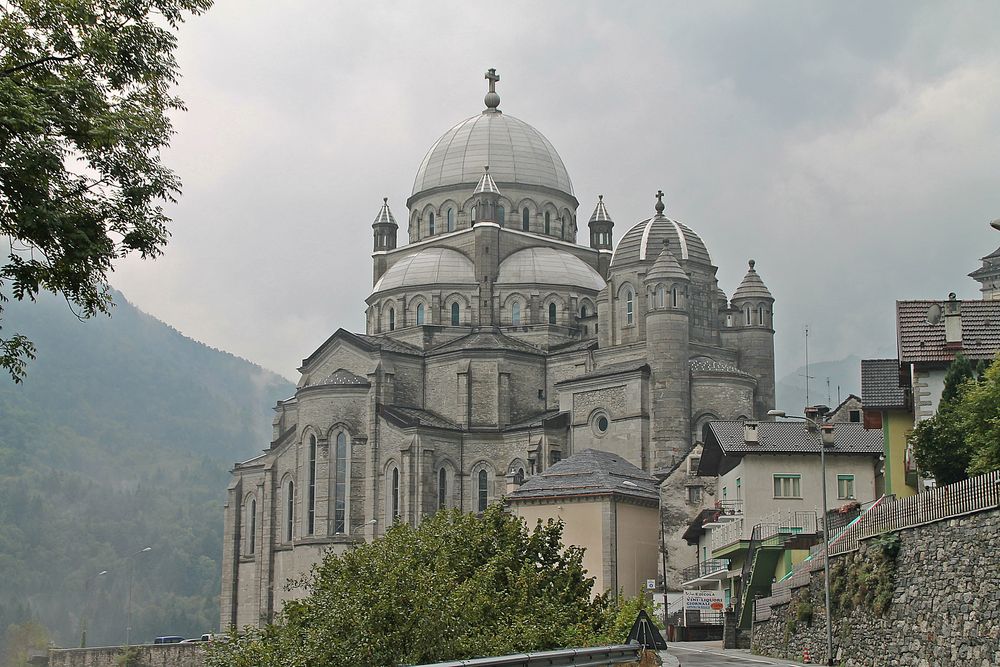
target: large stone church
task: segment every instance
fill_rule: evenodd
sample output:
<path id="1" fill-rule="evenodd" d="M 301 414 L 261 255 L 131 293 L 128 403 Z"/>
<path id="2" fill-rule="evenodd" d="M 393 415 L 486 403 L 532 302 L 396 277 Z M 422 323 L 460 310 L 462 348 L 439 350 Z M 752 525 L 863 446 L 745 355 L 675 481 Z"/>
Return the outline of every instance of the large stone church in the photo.
<path id="1" fill-rule="evenodd" d="M 751 264 L 730 300 L 719 286 L 708 248 L 691 228 L 669 217 L 662 192 L 650 201 L 651 217 L 628 225 L 616 244 L 612 205 L 598 195 L 585 232 L 586 244 L 578 243 L 578 201 L 568 171 L 553 145 L 534 127 L 501 111 L 495 70 L 489 70 L 485 109 L 449 128 L 428 150 L 417 170 L 405 217 L 407 243 L 398 245 L 399 223 L 384 201 L 373 222 L 373 286 L 367 300 L 365 333 L 338 330 L 302 362 L 296 395 L 276 405 L 272 440 L 262 455 L 235 466 L 226 504 L 221 627 L 267 622 L 290 595 L 284 583 L 304 573 L 329 549 L 340 551 L 381 534 L 395 521 L 414 523 L 443 507 L 476 512 L 555 464 L 587 449 L 609 452 L 663 481 L 681 466 L 709 419 L 761 418 L 774 403 L 773 298 Z M 669 531 L 682 531 L 689 517 L 667 512 Z M 685 500 L 673 498 L 663 483 L 660 504 L 685 506 Z"/>

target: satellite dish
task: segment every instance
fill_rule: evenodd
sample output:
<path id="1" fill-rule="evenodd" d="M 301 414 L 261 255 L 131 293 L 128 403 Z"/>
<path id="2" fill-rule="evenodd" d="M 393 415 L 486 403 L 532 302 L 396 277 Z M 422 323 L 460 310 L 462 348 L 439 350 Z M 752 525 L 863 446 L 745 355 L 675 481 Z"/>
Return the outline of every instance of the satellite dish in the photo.
<path id="1" fill-rule="evenodd" d="M 940 323 L 942 319 L 942 309 L 940 305 L 935 303 L 935 304 L 930 305 L 927 311 L 925 319 L 929 324 L 936 325 Z"/>

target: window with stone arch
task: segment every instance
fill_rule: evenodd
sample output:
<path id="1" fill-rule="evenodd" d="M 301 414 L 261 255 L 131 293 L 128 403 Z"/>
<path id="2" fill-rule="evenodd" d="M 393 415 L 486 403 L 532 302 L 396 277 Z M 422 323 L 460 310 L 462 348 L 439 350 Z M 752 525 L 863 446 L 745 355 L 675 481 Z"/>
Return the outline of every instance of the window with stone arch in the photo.
<path id="1" fill-rule="evenodd" d="M 334 505 L 332 534 L 345 534 L 347 530 L 347 506 L 349 471 L 349 463 L 347 438 L 345 432 L 341 431 L 336 434 L 335 441 L 334 464 L 335 477 L 334 482 Z"/>
<path id="2" fill-rule="evenodd" d="M 389 331 L 394 331 L 395 327 L 395 313 L 394 308 L 390 308 L 388 315 L 388 323 Z"/>
<path id="3" fill-rule="evenodd" d="M 671 287 L 671 307 L 677 308 L 679 304 L 679 295 L 677 285 Z"/>
<path id="4" fill-rule="evenodd" d="M 451 305 L 451 326 L 460 326 L 460 306 L 458 302 L 453 302 Z"/>
<path id="5" fill-rule="evenodd" d="M 528 207 L 524 207 L 522 211 L 522 231 L 530 231 L 530 215 Z"/>
<path id="6" fill-rule="evenodd" d="M 551 233 L 550 216 L 550 212 L 546 211 L 544 214 L 544 233 L 548 235 Z"/>
<path id="7" fill-rule="evenodd" d="M 765 317 L 765 310 L 763 305 L 759 305 L 757 311 L 757 324 L 762 325 L 762 326 L 766 324 Z"/>
<path id="8" fill-rule="evenodd" d="M 473 206 L 471 210 L 471 220 L 472 224 L 475 224 L 477 217 L 477 207 Z"/>
<path id="9" fill-rule="evenodd" d="M 308 480 L 307 521 L 307 534 L 311 535 L 315 534 L 316 494 L 317 460 L 317 441 L 315 435 L 310 434 L 309 438 L 308 455 L 308 466 L 307 470 Z"/>
<path id="10" fill-rule="evenodd" d="M 658 285 L 656 289 L 656 304 L 655 304 L 657 308 L 664 308 L 666 305 L 666 290 L 664 285 Z"/>
<path id="11" fill-rule="evenodd" d="M 548 323 L 551 325 L 555 325 L 557 322 L 557 307 L 555 302 L 551 302 L 548 307 Z"/>
<path id="12" fill-rule="evenodd" d="M 745 308 L 745 325 L 750 326 L 751 324 L 751 308 L 748 304 Z"/>
<path id="13" fill-rule="evenodd" d="M 429 235 L 434 235 L 435 231 L 435 216 L 433 212 L 429 212 L 429 225 L 428 227 Z"/>
<path id="14" fill-rule="evenodd" d="M 439 470 L 437 484 L 437 509 L 442 510 L 447 509 L 447 497 L 448 487 L 447 472 L 446 468 L 442 466 Z"/>
<path id="15" fill-rule="evenodd" d="M 446 214 L 446 228 L 448 232 L 452 232 L 455 228 L 454 223 L 454 209 L 449 207 Z"/>
<path id="16" fill-rule="evenodd" d="M 256 498 L 251 493 L 246 502 L 246 528 L 247 532 L 246 547 L 246 554 L 251 555 L 255 554 L 256 540 Z"/>
<path id="17" fill-rule="evenodd" d="M 425 318 L 425 310 L 424 305 L 421 303 L 417 305 L 416 314 L 416 325 L 423 325 Z"/>
<path id="18" fill-rule="evenodd" d="M 521 305 L 519 301 L 515 300 L 512 304 L 511 309 L 511 322 L 513 326 L 521 326 Z"/>
<path id="19" fill-rule="evenodd" d="M 497 220 L 500 226 L 503 227 L 505 226 L 505 209 L 503 206 L 499 206 L 497 210 Z"/>
<path id="20" fill-rule="evenodd" d="M 585 318 L 589 316 L 588 308 L 586 304 L 582 304 L 580 312 L 580 316 L 581 318 Z"/>
<path id="21" fill-rule="evenodd" d="M 634 295 L 631 289 L 627 289 L 625 295 L 625 315 L 626 325 L 630 326 L 634 324 Z"/>
<path id="22" fill-rule="evenodd" d="M 477 512 L 484 512 L 488 506 L 489 496 L 489 476 L 487 470 L 484 468 L 477 473 Z"/>
<path id="23" fill-rule="evenodd" d="M 284 537 L 286 542 L 291 542 L 294 536 L 294 529 L 295 487 L 293 479 L 288 479 L 284 486 L 284 498 L 285 502 L 284 515 Z"/>
<path id="24" fill-rule="evenodd" d="M 388 492 L 386 500 L 386 519 L 389 526 L 399 520 L 401 515 L 400 482 L 400 472 L 398 467 L 392 463 L 387 472 L 387 490 Z"/>

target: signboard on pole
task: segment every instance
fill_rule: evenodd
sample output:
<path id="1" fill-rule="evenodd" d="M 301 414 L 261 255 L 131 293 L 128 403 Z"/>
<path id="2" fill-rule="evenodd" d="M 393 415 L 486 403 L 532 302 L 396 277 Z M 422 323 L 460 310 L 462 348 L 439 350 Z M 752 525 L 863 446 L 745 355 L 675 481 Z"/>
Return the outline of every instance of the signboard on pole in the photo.
<path id="1" fill-rule="evenodd" d="M 683 590 L 685 610 L 712 611 L 720 612 L 725 608 L 723 594 L 722 590 Z"/>

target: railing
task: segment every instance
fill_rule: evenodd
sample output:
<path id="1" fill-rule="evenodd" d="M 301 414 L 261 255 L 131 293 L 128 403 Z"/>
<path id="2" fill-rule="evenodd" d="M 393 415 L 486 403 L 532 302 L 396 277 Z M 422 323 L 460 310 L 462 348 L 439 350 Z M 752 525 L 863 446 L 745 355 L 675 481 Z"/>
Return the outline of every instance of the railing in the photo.
<path id="1" fill-rule="evenodd" d="M 682 581 L 689 581 L 722 571 L 728 570 L 729 562 L 727 559 L 711 559 L 685 568 L 682 572 Z"/>
<path id="2" fill-rule="evenodd" d="M 715 503 L 715 508 L 720 510 L 722 516 L 742 516 L 743 512 L 743 500 L 720 500 Z"/>
<path id="3" fill-rule="evenodd" d="M 887 499 L 874 505 L 832 542 L 830 549 L 830 555 L 846 553 L 857 549 L 861 540 L 881 534 L 1000 507 L 1000 470 L 989 473 L 904 498 Z"/>
<path id="4" fill-rule="evenodd" d="M 724 525 L 712 529 L 711 534 L 710 543 L 713 550 L 720 549 L 735 543 L 743 539 L 744 532 L 743 525 L 745 521 L 741 518 L 731 522 L 728 522 Z"/>
<path id="5" fill-rule="evenodd" d="M 818 520 L 816 511 L 778 511 L 764 516 L 760 523 L 774 528 L 771 534 L 761 533 L 761 539 L 767 539 L 778 534 L 798 533 L 803 534 L 814 534 L 818 532 Z"/>
<path id="6" fill-rule="evenodd" d="M 637 663 L 641 656 L 642 647 L 636 644 L 601 647 L 572 649 L 515 654 L 504 656 L 479 658 L 422 665 L 422 667 L 538 667 L 543 665 L 549 667 L 577 666 L 582 667 Z"/>

